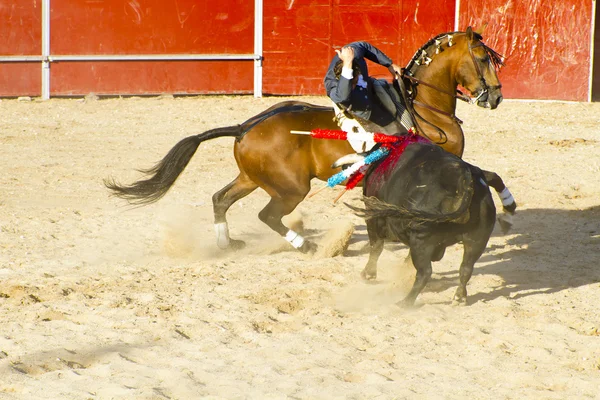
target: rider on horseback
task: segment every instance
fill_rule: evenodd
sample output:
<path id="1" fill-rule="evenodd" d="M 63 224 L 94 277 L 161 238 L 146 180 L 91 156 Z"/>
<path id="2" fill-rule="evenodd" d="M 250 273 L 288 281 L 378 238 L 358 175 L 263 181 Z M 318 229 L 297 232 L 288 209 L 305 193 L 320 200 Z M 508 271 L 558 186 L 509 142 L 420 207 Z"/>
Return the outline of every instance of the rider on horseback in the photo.
<path id="1" fill-rule="evenodd" d="M 401 102 L 399 93 L 385 80 L 379 80 L 369 77 L 367 65 L 365 58 L 388 68 L 394 77 L 400 76 L 401 68 L 392 62 L 390 58 L 374 46 L 364 41 L 350 43 L 336 51 L 336 56 L 332 59 L 325 77 L 324 82 L 327 94 L 333 102 L 337 121 L 342 130 L 349 132 L 364 132 L 371 130 L 393 134 L 406 131 L 413 126 L 412 119 Z M 371 150 L 375 143 L 369 140 L 348 140 L 357 153 L 361 153 Z M 368 121 L 379 126 L 375 129 L 369 129 L 362 126 L 359 120 Z M 370 124 L 363 122 L 365 126 Z"/>

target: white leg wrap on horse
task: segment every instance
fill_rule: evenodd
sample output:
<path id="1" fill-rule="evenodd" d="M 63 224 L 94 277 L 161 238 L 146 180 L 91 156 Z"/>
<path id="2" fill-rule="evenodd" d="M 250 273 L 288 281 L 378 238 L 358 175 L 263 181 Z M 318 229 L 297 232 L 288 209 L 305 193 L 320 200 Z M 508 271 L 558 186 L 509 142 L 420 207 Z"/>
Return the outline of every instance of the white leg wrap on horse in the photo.
<path id="1" fill-rule="evenodd" d="M 230 241 L 228 226 L 227 222 L 224 222 L 215 224 L 214 225 L 217 238 L 217 246 L 222 249 L 225 249 L 229 247 Z"/>
<path id="2" fill-rule="evenodd" d="M 499 196 L 502 201 L 503 206 L 508 206 L 514 203 L 514 199 L 511 193 L 507 187 L 505 187 L 505 189 L 501 192 L 499 192 Z"/>
<path id="3" fill-rule="evenodd" d="M 302 236 L 292 230 L 289 230 L 285 236 L 285 240 L 289 242 L 293 247 L 297 249 L 299 248 L 304 244 L 305 240 Z"/>

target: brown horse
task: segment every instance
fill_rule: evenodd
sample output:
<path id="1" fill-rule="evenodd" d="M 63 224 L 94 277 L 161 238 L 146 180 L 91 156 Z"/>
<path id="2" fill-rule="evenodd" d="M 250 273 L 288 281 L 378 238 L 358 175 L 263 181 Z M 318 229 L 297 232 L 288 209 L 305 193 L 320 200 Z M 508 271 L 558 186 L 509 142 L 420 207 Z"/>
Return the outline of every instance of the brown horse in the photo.
<path id="1" fill-rule="evenodd" d="M 341 169 L 331 166 L 339 158 L 354 151 L 346 141 L 315 139 L 308 136 L 290 134 L 291 130 L 337 129 L 332 108 L 316 106 L 303 102 L 286 101 L 273 106 L 240 125 L 218 128 L 182 139 L 155 167 L 142 171 L 148 177 L 129 185 L 120 185 L 112 179 L 105 180 L 106 186 L 118 197 L 140 205 L 152 203 L 164 196 L 187 165 L 201 143 L 217 137 L 235 137 L 234 156 L 240 173 L 233 181 L 212 196 L 217 243 L 220 248 L 242 248 L 245 242 L 230 238 L 225 214 L 231 205 L 260 187 L 270 195 L 271 200 L 258 214 L 259 219 L 302 252 L 314 251 L 317 246 L 282 224 L 282 218 L 292 212 L 310 191 L 312 178 L 326 180 Z M 447 150 L 461 157 L 464 146 L 463 132 L 454 114 L 456 106 L 456 90 L 459 84 L 478 97 L 477 104 L 495 109 L 502 99 L 494 61 L 498 59 L 496 53 L 483 44 L 480 35 L 468 28 L 466 32 L 457 32 L 438 36 L 420 49 L 408 65 L 405 80 L 410 94 L 408 99 L 414 106 L 421 134 L 431 139 Z M 500 181 L 496 190 L 504 190 L 504 185 Z"/>

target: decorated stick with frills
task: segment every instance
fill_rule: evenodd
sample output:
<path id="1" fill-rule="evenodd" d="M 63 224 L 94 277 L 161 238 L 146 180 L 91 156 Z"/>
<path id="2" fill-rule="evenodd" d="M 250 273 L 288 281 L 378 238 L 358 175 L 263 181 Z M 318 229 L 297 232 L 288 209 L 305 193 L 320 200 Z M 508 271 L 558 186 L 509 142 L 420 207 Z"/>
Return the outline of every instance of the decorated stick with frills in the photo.
<path id="1" fill-rule="evenodd" d="M 357 132 L 347 132 L 340 130 L 316 129 L 309 131 L 302 131 L 292 130 L 291 134 L 300 134 L 309 135 L 314 138 L 325 139 L 350 140 L 361 140 L 363 141 L 372 140 L 377 143 L 394 143 L 402 139 L 401 137 L 389 135 L 383 133 Z"/>
<path id="2" fill-rule="evenodd" d="M 326 187 L 332 188 L 342 183 L 343 181 L 348 180 L 345 189 L 334 201 L 334 203 L 338 201 L 345 192 L 354 188 L 364 177 L 369 165 L 374 162 L 379 160 L 388 155 L 390 145 L 399 141 L 402 137 L 387 135 L 382 133 L 354 132 L 347 132 L 339 130 L 316 129 L 309 131 L 290 131 L 294 134 L 307 134 L 314 138 L 346 140 L 354 140 L 355 139 L 365 141 L 371 140 L 382 145 L 380 148 L 370 153 L 362 160 L 357 162 L 329 178 L 326 186 L 309 196 L 310 197 L 315 195 Z"/>

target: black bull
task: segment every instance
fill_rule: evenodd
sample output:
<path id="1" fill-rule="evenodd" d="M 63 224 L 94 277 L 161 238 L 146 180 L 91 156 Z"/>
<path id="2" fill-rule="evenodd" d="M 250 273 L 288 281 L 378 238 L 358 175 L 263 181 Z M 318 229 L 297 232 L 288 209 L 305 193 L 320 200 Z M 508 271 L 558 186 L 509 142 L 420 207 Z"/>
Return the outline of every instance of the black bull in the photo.
<path id="1" fill-rule="evenodd" d="M 440 261 L 448 246 L 462 242 L 464 247 L 463 259 L 459 271 L 459 285 L 454 296 L 454 301 L 459 304 L 466 304 L 466 286 L 472 274 L 474 265 L 485 249 L 495 223 L 496 210 L 483 171 L 432 144 L 415 143 L 408 146 L 394 165 L 384 167 L 385 161 L 366 177 L 364 192 L 365 210 L 347 205 L 365 218 L 371 248 L 367 264 L 361 275 L 366 279 L 376 279 L 377 262 L 386 240 L 400 242 L 409 246 L 411 258 L 417 272 L 412 289 L 401 303 L 408 306 L 414 304 L 416 298 L 426 285 L 432 274 L 432 261 Z"/>

